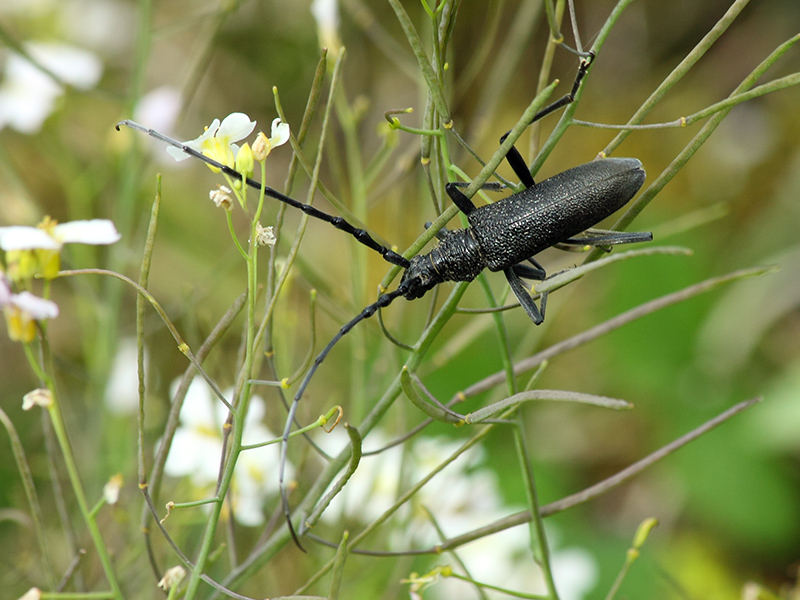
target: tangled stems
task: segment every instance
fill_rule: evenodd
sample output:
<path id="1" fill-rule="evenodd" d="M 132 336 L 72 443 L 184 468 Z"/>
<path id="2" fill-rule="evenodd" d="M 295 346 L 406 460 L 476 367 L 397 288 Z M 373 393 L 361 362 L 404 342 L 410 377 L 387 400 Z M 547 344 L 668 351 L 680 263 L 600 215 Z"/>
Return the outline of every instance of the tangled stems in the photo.
<path id="1" fill-rule="evenodd" d="M 50 399 L 46 406 L 59 446 L 61 450 L 68 475 L 79 509 L 88 529 L 102 566 L 106 578 L 111 588 L 111 596 L 117 600 L 122 600 L 123 596 L 113 568 L 112 561 L 96 519 L 97 511 L 90 508 L 80 477 L 77 466 L 61 411 L 58 394 L 54 381 L 52 361 L 46 327 L 42 325 L 40 329 L 40 336 L 42 355 L 43 359 L 41 365 L 36 359 L 34 351 L 29 344 L 25 344 L 25 353 L 33 370 L 40 378 L 49 393 Z"/>

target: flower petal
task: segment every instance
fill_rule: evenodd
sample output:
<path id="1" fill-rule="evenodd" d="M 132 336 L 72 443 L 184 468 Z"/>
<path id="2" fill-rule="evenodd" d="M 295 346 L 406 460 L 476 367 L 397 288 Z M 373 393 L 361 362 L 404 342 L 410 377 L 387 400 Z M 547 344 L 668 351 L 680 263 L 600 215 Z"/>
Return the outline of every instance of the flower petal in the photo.
<path id="1" fill-rule="evenodd" d="M 26 48 L 37 61 L 59 76 L 62 81 L 80 89 L 88 89 L 96 85 L 102 74 L 103 66 L 101 60 L 94 54 L 87 50 L 66 44 L 50 43 L 26 43 Z"/>
<path id="2" fill-rule="evenodd" d="M 272 121 L 271 132 L 272 136 L 269 141 L 273 147 L 285 144 L 289 140 L 290 134 L 290 128 L 288 124 L 282 122 L 280 118 L 277 118 Z"/>
<path id="3" fill-rule="evenodd" d="M 185 144 L 200 150 L 207 140 L 216 136 L 220 128 L 220 120 L 215 118 L 210 125 L 206 127 L 201 135 L 194 140 L 185 143 Z"/>
<path id="4" fill-rule="evenodd" d="M 166 85 L 150 91 L 139 100 L 133 114 L 133 119 L 141 123 L 148 123 L 150 127 L 159 131 L 168 132 L 172 130 L 183 105 L 183 99 L 180 92 L 176 87 Z"/>
<path id="5" fill-rule="evenodd" d="M 318 28 L 325 30 L 337 30 L 339 25 L 338 6 L 337 0 L 313 0 L 310 9 L 314 18 L 317 22 Z"/>
<path id="6" fill-rule="evenodd" d="M 59 313 L 58 307 L 54 302 L 40 298 L 29 292 L 25 291 L 11 296 L 9 303 L 27 314 L 34 319 L 39 320 L 56 318 Z"/>
<path id="7" fill-rule="evenodd" d="M 55 237 L 63 243 L 79 243 L 95 245 L 105 245 L 117 242 L 122 237 L 117 231 L 112 221 L 100 219 L 67 222 L 56 226 L 54 232 Z"/>
<path id="8" fill-rule="evenodd" d="M 251 120 L 246 114 L 237 112 L 238 113 L 232 113 L 225 118 L 216 133 L 216 137 L 227 140 L 227 143 L 235 142 L 243 139 L 250 135 L 256 126 L 256 122 Z"/>
<path id="9" fill-rule="evenodd" d="M 0 227 L 0 248 L 5 251 L 37 249 L 58 250 L 61 244 L 46 232 L 36 227 L 21 226 Z"/>
<path id="10" fill-rule="evenodd" d="M 39 388 L 29 392 L 23 396 L 23 400 L 22 409 L 27 411 L 36 406 L 47 407 L 53 405 L 53 399 L 52 394 L 48 388 Z"/>
<path id="11" fill-rule="evenodd" d="M 63 88 L 21 55 L 12 53 L 8 58 L 5 67 L 5 76 L 0 87 L 0 129 L 9 126 L 23 133 L 32 134 L 38 131 L 47 117 L 56 109 L 56 101 L 63 93 Z M 81 89 L 88 89 L 96 84 L 102 73 L 102 62 L 91 52 L 79 48 L 62 44 L 38 43 L 27 43 L 24 48 L 39 63 L 60 77 L 62 81 Z"/>
<path id="12" fill-rule="evenodd" d="M 183 144 L 190 147 L 199 152 L 203 152 L 203 147 L 207 139 L 213 137 L 219 128 L 220 124 L 219 119 L 214 119 L 211 124 L 207 127 L 201 135 L 193 140 L 183 142 Z M 190 155 L 185 153 L 182 149 L 171 146 L 166 147 L 167 153 L 179 162 L 191 157 Z"/>
<path id="13" fill-rule="evenodd" d="M 166 149 L 167 153 L 175 160 L 179 162 L 190 158 L 190 155 L 184 152 L 180 149 L 172 146 L 167 146 Z"/>

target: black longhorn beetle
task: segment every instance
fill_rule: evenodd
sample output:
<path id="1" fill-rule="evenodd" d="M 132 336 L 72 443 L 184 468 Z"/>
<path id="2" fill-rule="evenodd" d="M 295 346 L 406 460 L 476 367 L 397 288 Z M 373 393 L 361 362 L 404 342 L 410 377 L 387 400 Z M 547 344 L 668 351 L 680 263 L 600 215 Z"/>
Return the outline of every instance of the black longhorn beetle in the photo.
<path id="1" fill-rule="evenodd" d="M 463 184 L 447 183 L 446 191 L 454 203 L 467 217 L 470 227 L 451 231 L 443 230 L 438 233 L 439 244 L 428 253 L 408 259 L 375 241 L 367 231 L 353 226 L 342 218 L 328 214 L 291 198 L 267 186 L 263 186 L 266 194 L 350 234 L 361 243 L 381 254 L 385 260 L 406 269 L 396 290 L 383 294 L 343 327 L 318 355 L 302 381 L 294 397 L 283 433 L 280 484 L 284 512 L 294 541 L 302 549 L 291 522 L 288 501 L 283 480 L 288 441 L 299 402 L 315 372 L 335 344 L 357 324 L 402 296 L 409 300 L 420 298 L 429 290 L 445 281 L 471 281 L 485 269 L 503 272 L 521 305 L 535 324 L 543 323 L 547 294 L 542 295 L 540 309 L 521 279 L 543 281 L 547 272 L 532 258 L 541 251 L 555 245 L 605 246 L 653 240 L 650 232 L 629 233 L 589 229 L 628 203 L 644 183 L 645 173 L 640 161 L 634 158 L 606 158 L 574 167 L 537 184 L 518 150 L 513 145 L 505 158 L 526 189 L 479 209 L 458 188 Z M 129 120 L 116 124 L 131 127 L 176 147 L 254 188 L 261 190 L 263 185 L 177 141 Z M 573 102 L 583 79 L 595 55 L 590 51 L 583 56 L 570 93 L 542 109 L 531 119 L 530 124 Z M 510 132 L 500 138 L 501 145 Z M 575 237 L 584 232 L 586 237 Z"/>

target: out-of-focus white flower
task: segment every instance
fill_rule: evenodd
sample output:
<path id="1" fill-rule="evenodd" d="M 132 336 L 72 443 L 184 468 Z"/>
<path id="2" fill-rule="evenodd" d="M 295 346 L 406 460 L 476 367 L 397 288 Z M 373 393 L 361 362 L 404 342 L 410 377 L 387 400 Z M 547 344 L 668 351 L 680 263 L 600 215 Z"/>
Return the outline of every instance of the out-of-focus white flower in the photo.
<path id="1" fill-rule="evenodd" d="M 256 121 L 251 121 L 245 113 L 233 113 L 224 118 L 221 124 L 218 119 L 214 119 L 201 136 L 191 141 L 183 142 L 183 144 L 229 167 L 233 167 L 239 148 L 236 143 L 250 135 L 256 126 Z M 166 147 L 167 152 L 177 161 L 182 161 L 190 157 L 177 147 Z M 214 171 L 218 171 L 214 167 L 210 167 Z"/>
<path id="2" fill-rule="evenodd" d="M 6 250 L 6 262 L 9 278 L 16 282 L 28 280 L 38 275 L 48 279 L 55 278 L 60 268 L 60 250 L 64 243 L 109 244 L 118 241 L 121 237 L 110 220 L 100 220 L 76 221 L 60 224 L 46 216 L 39 227 L 13 226 L 0 228 L 0 249 Z"/>
<path id="3" fill-rule="evenodd" d="M 189 476 L 194 486 L 205 492 L 216 483 L 222 450 L 222 427 L 227 416 L 227 408 L 213 396 L 203 379 L 195 378 L 188 391 L 180 415 L 181 424 L 176 431 L 164 470 L 171 476 Z M 277 444 L 244 451 L 240 456 L 235 471 L 232 489 L 232 497 L 236 520 L 243 525 L 256 526 L 264 523 L 263 505 L 269 496 L 278 492 L 278 467 L 280 460 L 280 448 Z M 266 441 L 277 438 L 262 422 L 265 414 L 264 400 L 254 395 L 250 401 L 242 442 L 247 445 Z M 291 478 L 293 473 L 291 465 L 287 465 L 287 477 Z"/>
<path id="4" fill-rule="evenodd" d="M 9 294 L 4 303 L 0 303 L 0 308 L 2 308 L 6 319 L 9 336 L 13 341 L 31 342 L 35 337 L 35 321 L 39 321 L 56 318 L 59 313 L 58 307 L 54 302 L 40 298 L 29 292 L 24 291 L 18 294 Z"/>
<path id="5" fill-rule="evenodd" d="M 430 480 L 393 518 L 396 526 L 389 534 L 390 548 L 401 549 L 431 546 L 442 540 L 431 521 L 431 515 L 446 537 L 467 533 L 524 508 L 504 503 L 496 473 L 484 465 L 481 449 L 474 447 L 461 455 Z M 376 455 L 364 457 L 348 483 L 323 514 L 323 521 L 338 522 L 347 518 L 369 523 L 384 513 L 406 489 L 428 475 L 459 448 L 460 442 L 444 438 L 416 438 L 405 452 L 398 446 Z M 547 593 L 542 573 L 535 566 L 530 550 L 528 527 L 516 527 L 475 541 L 458 549 L 459 557 L 477 581 L 528 593 Z M 556 544 L 551 559 L 558 592 L 566 600 L 581 600 L 597 584 L 597 566 L 590 553 L 578 548 L 558 549 Z M 450 598 L 463 596 L 465 583 L 452 578 L 442 577 L 430 583 L 425 597 Z M 335 454 L 344 442 L 341 437 L 334 442 L 334 433 L 316 439 L 326 452 Z M 380 431 L 372 431 L 367 439 L 367 449 L 385 446 L 386 442 Z M 505 597 L 486 590 L 488 597 Z"/>
<path id="6" fill-rule="evenodd" d="M 53 402 L 53 398 L 51 392 L 45 388 L 38 388 L 24 395 L 22 408 L 26 411 L 31 409 L 36 406 L 47 407 L 51 406 Z"/>
<path id="7" fill-rule="evenodd" d="M 42 593 L 40 589 L 35 586 L 27 591 L 24 595 L 19 598 L 19 600 L 40 600 L 42 597 Z"/>
<path id="8" fill-rule="evenodd" d="M 64 92 L 63 87 L 19 54 L 10 54 L 6 61 L 3 80 L 0 84 L 0 129 L 7 126 L 27 134 L 33 134 L 38 132 L 46 118 L 55 110 L 56 101 Z M 80 89 L 88 89 L 97 84 L 102 73 L 102 64 L 99 58 L 89 51 L 65 44 L 45 43 L 36 42 L 24 44 L 25 50 L 37 63 L 50 71 L 64 83 Z"/>
<path id="9" fill-rule="evenodd" d="M 186 573 L 185 569 L 182 566 L 178 565 L 167 570 L 165 574 L 158 584 L 158 587 L 165 591 L 169 590 L 182 582 L 185 577 Z"/>
<path id="10" fill-rule="evenodd" d="M 59 313 L 58 307 L 54 302 L 40 298 L 29 292 L 25 291 L 18 294 L 11 293 L 7 283 L 0 283 L 0 308 L 12 307 L 25 312 L 34 320 L 42 320 L 56 318 Z"/>
<path id="11" fill-rule="evenodd" d="M 54 4 L 58 11 L 64 34 L 69 40 L 92 49 L 102 56 L 116 57 L 125 52 L 130 52 L 130 48 L 133 43 L 136 29 L 129 25 L 136 20 L 135 5 L 115 0 L 56 0 Z"/>
<path id="12" fill-rule="evenodd" d="M 4 273 L 0 272 L 0 305 L 5 317 L 9 336 L 13 341 L 32 342 L 36 334 L 35 322 L 57 317 L 59 313 L 58 306 L 53 302 L 38 297 L 28 291 L 24 291 L 18 294 L 12 292 L 9 282 Z"/>
<path id="13" fill-rule="evenodd" d="M 35 249 L 58 250 L 66 243 L 80 243 L 94 245 L 104 245 L 114 243 L 121 238 L 112 221 L 101 219 L 75 221 L 59 224 L 46 220 L 40 227 L 18 226 L 0 227 L 0 248 L 6 251 Z"/>
<path id="14" fill-rule="evenodd" d="M 182 107 L 183 101 L 179 90 L 171 86 L 163 86 L 150 91 L 142 96 L 133 112 L 133 117 L 136 121 L 147 124 L 152 128 L 167 134 L 171 132 Z"/>
<path id="15" fill-rule="evenodd" d="M 401 446 L 396 446 L 376 455 L 363 456 L 356 471 L 339 494 L 334 498 L 322 516 L 322 520 L 331 523 L 339 522 L 345 518 L 357 519 L 364 523 L 374 521 L 397 500 L 403 457 L 403 450 Z M 341 451 L 343 447 L 349 444 L 346 434 L 337 429 L 331 433 L 315 437 L 316 441 L 324 451 L 334 455 Z M 369 436 L 369 448 L 382 447 L 387 441 L 380 431 L 372 431 Z"/>
<path id="16" fill-rule="evenodd" d="M 597 584 L 599 576 L 598 564 L 592 555 L 583 548 L 565 548 L 554 551 L 551 556 L 551 566 L 559 597 L 563 600 L 584 600 Z"/>
<path id="17" fill-rule="evenodd" d="M 119 497 L 123 482 L 123 478 L 121 474 L 117 474 L 112 477 L 109 480 L 103 488 L 103 496 L 107 504 L 112 505 L 116 504 L 119 498 Z"/>
<path id="18" fill-rule="evenodd" d="M 109 412 L 119 415 L 129 415 L 137 412 L 139 401 L 138 388 L 139 384 L 138 373 L 138 351 L 135 338 L 126 338 L 121 341 L 116 352 L 104 396 L 104 403 Z M 147 351 L 145 354 L 145 365 L 147 365 L 148 359 Z"/>
<path id="19" fill-rule="evenodd" d="M 329 50 L 330 56 L 334 57 L 338 52 L 341 45 L 339 37 L 339 25 L 338 0 L 314 0 L 311 5 L 311 11 L 313 16 L 317 23 L 318 35 L 321 45 Z"/>

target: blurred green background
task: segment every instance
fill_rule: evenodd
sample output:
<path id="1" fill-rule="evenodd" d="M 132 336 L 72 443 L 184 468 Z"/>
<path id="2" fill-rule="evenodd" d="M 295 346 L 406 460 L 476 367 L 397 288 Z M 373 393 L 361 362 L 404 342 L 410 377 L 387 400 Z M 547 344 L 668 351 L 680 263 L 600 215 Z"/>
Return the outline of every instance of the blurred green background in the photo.
<path id="1" fill-rule="evenodd" d="M 794 586 L 800 554 L 800 237 L 800 92 L 792 88 L 740 105 L 633 225 L 635 230 L 653 230 L 657 244 L 685 245 L 694 255 L 637 258 L 602 270 L 550 296 L 546 324 L 536 329 L 520 310 L 504 313 L 515 361 L 648 300 L 747 266 L 778 265 L 779 271 L 733 284 L 642 319 L 552 361 L 538 386 L 621 397 L 636 404 L 635 411 L 612 413 L 587 407 L 544 404 L 524 408 L 542 504 L 572 494 L 632 463 L 740 401 L 762 394 L 765 401 L 597 501 L 551 518 L 561 545 L 587 548 L 599 564 L 600 580 L 590 597 L 602 597 L 619 569 L 638 522 L 651 515 L 661 521 L 622 589 L 629 598 L 737 598 L 747 580 L 761 582 L 777 592 Z M 115 132 L 114 123 L 136 115 L 144 95 L 168 85 L 179 98 L 171 125 L 167 108 L 146 114 L 165 119 L 170 135 L 191 140 L 212 120 L 242 110 L 267 130 L 276 113 L 271 88 L 277 86 L 290 125 L 297 131 L 319 55 L 319 40 L 308 2 L 118 2 L 110 0 L 5 1 L 0 8 L 6 66 L 14 43 L 61 42 L 90 50 L 102 64 L 102 77 L 90 88 L 67 87 L 40 128 L 24 133 L 0 113 L 0 226 L 37 223 L 44 214 L 57 219 L 112 218 L 124 239 L 111 249 L 69 249 L 66 267 L 105 266 L 136 279 L 157 172 L 163 172 L 163 198 L 150 287 L 192 348 L 199 344 L 244 286 L 244 275 L 221 215 L 206 198 L 219 179 L 199 163 L 172 164 L 162 147 L 131 131 Z M 340 95 L 358 117 L 359 156 L 347 144 L 338 120 L 329 128 L 322 179 L 346 204 L 352 192 L 348 169 L 367 164 L 391 135 L 396 147 L 367 189 L 369 230 L 404 251 L 435 216 L 419 162 L 419 138 L 386 130 L 383 111 L 412 106 L 416 112 L 399 117 L 405 125 L 420 126 L 426 99 L 415 61 L 388 2 L 342 0 L 340 37 L 346 50 Z M 141 502 L 136 487 L 135 414 L 114 414 L 103 399 L 119 344 L 134 334 L 134 294 L 118 283 L 88 276 L 55 281 L 53 294 L 62 311 L 50 328 L 67 420 L 86 486 L 95 494 L 115 471 L 125 474 L 125 495 L 105 526 L 130 597 L 151 597 L 132 583 L 152 584 L 137 529 Z M 447 87 L 456 130 L 487 160 L 534 95 L 547 32 L 538 2 L 466 2 L 461 4 L 452 37 Z M 587 77 L 577 119 L 622 124 L 730 6 L 727 1 L 638 1 L 622 16 Z M 313 222 L 276 314 L 275 355 L 281 377 L 295 371 L 309 344 L 308 294 L 318 288 L 317 348 L 373 298 L 386 269 L 384 261 L 368 254 L 366 272 L 353 274 L 354 241 L 323 223 Z M 800 5 L 792 0 L 755 1 L 646 120 L 651 123 L 677 119 L 722 99 L 773 49 L 800 31 Z M 337 346 L 317 375 L 300 421 L 312 420 L 325 407 L 341 402 L 357 422 L 395 373 L 403 358 L 370 320 Z M 419 374 L 441 401 L 502 367 L 490 315 L 459 315 L 449 323 Z M 6 439 L 0 442 L 0 585 L 15 598 L 36 583 L 36 546 L 25 525 L 23 496 Z M 21 395 L 38 386 L 19 345 L 0 337 L 0 403 L 19 429 L 48 515 L 55 510 L 39 417 L 21 411 Z M 168 386 L 187 363 L 152 312 L 147 320 L 149 431 L 154 443 L 168 403 Z M 634 132 L 615 153 L 641 159 L 651 182 L 698 130 L 694 127 Z M 545 164 L 539 179 L 592 159 L 613 138 L 613 131 L 572 127 Z M 257 580 L 273 595 L 287 594 L 324 559 L 287 549 Z M 509 505 L 525 502 L 510 437 L 496 432 L 487 440 L 487 459 L 499 475 Z M 391 332 L 404 340 L 416 340 L 431 307 L 428 297 L 413 303 L 399 301 L 383 313 Z M 577 2 L 578 25 L 587 47 L 614 6 L 612 1 Z M 232 385 L 238 338 L 229 335 L 207 364 L 222 386 Z M 384 560 L 369 564 L 387 599 L 406 594 L 398 581 L 409 572 Z M 282 190 L 290 150 L 277 149 L 268 160 L 268 184 Z M 395 436 L 422 419 L 401 397 L 389 421 Z M 575 56 L 557 50 L 551 77 L 561 78 L 561 94 L 574 77 Z M 800 48 L 794 48 L 767 75 L 768 80 L 800 70 Z M 538 257 L 550 273 L 577 263 L 575 255 L 552 251 Z M 53 517 L 53 545 L 61 567 L 71 559 Z M 266 392 L 272 431 L 279 431 L 285 414 Z M 461 305 L 484 308 L 485 294 L 473 284 Z M 708 214 L 720 217 L 672 234 L 680 220 Z M 496 15 L 499 34 L 482 56 L 480 42 Z M 428 41 L 420 3 L 403 3 Z M 379 597 L 352 578 L 349 598 Z M 458 437 L 466 434 L 436 423 L 430 433 Z M 473 399 L 469 410 L 502 396 L 502 390 Z M 472 177 L 480 165 L 460 155 L 456 161 Z M 489 276 L 496 297 L 506 293 L 503 277 Z M 305 201 L 307 178 L 300 177 L 292 195 Z M 514 53 L 504 54 L 506 33 L 515 40 Z M 341 528 L 330 528 L 328 538 L 339 539 Z M 288 211 L 289 230 L 300 217 Z M 265 225 L 277 210 L 270 204 Z"/>

